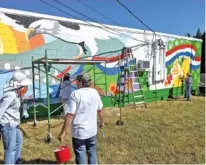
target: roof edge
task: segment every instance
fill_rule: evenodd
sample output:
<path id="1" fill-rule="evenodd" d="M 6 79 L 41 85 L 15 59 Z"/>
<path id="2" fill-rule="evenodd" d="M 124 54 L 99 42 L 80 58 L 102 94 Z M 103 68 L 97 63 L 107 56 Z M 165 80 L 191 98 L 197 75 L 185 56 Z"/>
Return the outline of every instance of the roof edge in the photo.
<path id="1" fill-rule="evenodd" d="M 5 8 L 0 8 L 0 12 L 6 13 L 19 14 L 19 15 L 32 16 L 46 18 L 58 20 L 64 21 L 68 21 L 77 23 L 85 25 L 88 25 L 87 23 L 83 22 L 85 21 L 69 18 L 63 17 L 51 15 L 44 14 L 32 12 L 20 10 Z M 134 33 L 141 33 L 141 34 L 145 33 L 149 34 L 153 34 L 153 32 L 146 30 L 144 30 L 132 28 L 120 26 L 111 25 L 107 24 L 103 24 L 105 25 L 115 29 L 117 29 L 121 31 L 129 32 Z M 202 40 L 200 39 L 193 38 L 182 36 L 165 33 L 157 32 L 155 33 L 161 36 L 176 38 L 180 39 L 184 39 L 194 41 L 198 41 L 202 42 Z M 97 23 L 87 21 L 91 23 L 96 27 L 103 28 Z M 93 26 L 91 25 L 89 25 L 89 26 Z"/>

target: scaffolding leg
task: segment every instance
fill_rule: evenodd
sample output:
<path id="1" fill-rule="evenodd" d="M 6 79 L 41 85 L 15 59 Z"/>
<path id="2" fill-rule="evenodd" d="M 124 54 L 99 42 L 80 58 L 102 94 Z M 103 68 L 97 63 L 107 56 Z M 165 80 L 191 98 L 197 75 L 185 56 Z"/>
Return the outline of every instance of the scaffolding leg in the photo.
<path id="1" fill-rule="evenodd" d="M 32 77 L 33 83 L 33 98 L 35 101 L 35 76 L 34 67 L 35 69 L 33 62 L 33 55 L 32 57 L 32 71 L 33 77 L 32 75 L 33 79 Z M 33 109 L 34 117 L 33 126 L 36 127 L 37 126 L 36 113 L 36 106 L 34 101 L 33 105 Z"/>
<path id="2" fill-rule="evenodd" d="M 50 143 L 51 142 L 53 137 L 52 136 L 52 132 L 51 134 L 50 127 L 52 126 L 49 126 L 49 129 L 48 134 L 45 140 L 45 143 Z"/>
<path id="3" fill-rule="evenodd" d="M 45 50 L 46 68 L 45 66 L 46 74 L 46 82 L 47 96 L 47 101 L 48 115 L 48 134 L 46 140 L 46 142 L 50 143 L 52 138 L 51 130 L 50 117 L 51 116 L 50 111 L 50 101 L 49 86 L 49 82 L 48 75 L 49 77 L 48 71 L 49 73 L 48 63 L 47 50 Z"/>
<path id="4" fill-rule="evenodd" d="M 34 112 L 33 110 L 34 114 L 33 127 L 36 127 L 37 125 L 36 112 L 36 107 L 34 102 Z"/>
<path id="5" fill-rule="evenodd" d="M 122 107 L 120 105 L 120 121 L 119 119 L 116 123 L 117 126 L 124 126 L 124 121 L 122 119 Z"/>

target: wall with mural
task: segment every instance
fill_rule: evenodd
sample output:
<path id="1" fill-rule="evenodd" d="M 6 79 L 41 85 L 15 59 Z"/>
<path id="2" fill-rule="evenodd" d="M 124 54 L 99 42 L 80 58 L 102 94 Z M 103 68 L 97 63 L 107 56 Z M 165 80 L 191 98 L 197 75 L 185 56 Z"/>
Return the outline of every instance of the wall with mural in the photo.
<path id="1" fill-rule="evenodd" d="M 119 70 L 117 63 L 118 57 L 123 47 L 144 44 L 139 49 L 133 50 L 134 55 L 138 61 L 149 62 L 149 66 L 140 73 L 140 80 L 147 100 L 151 101 L 158 97 L 167 97 L 171 88 L 182 87 L 182 77 L 186 76 L 187 72 L 191 72 L 193 79 L 193 90 L 199 84 L 201 53 L 201 41 L 197 40 L 187 39 L 183 37 L 177 37 L 162 34 L 158 34 L 157 38 L 163 42 L 164 48 L 161 53 L 154 50 L 153 39 L 154 36 L 148 32 L 133 29 L 123 28 L 117 28 L 113 31 L 108 29 L 104 30 L 97 26 L 89 26 L 77 21 L 69 19 L 66 22 L 66 19 L 19 11 L 4 12 L 0 9 L 0 96 L 2 95 L 3 87 L 6 82 L 12 75 L 11 70 L 28 67 L 31 67 L 31 58 L 37 59 L 45 55 L 45 49 L 47 51 L 49 58 L 67 58 L 80 59 L 87 56 L 91 57 L 91 60 L 99 58 L 104 59 L 110 59 L 111 62 L 106 64 L 106 71 L 104 63 L 96 65 L 98 72 L 104 72 L 107 76 L 107 88 L 97 85 L 96 89 L 103 95 L 111 96 L 117 92 L 116 85 L 117 77 Z M 55 65 L 60 70 L 71 73 L 73 77 L 82 72 L 89 72 L 92 78 L 94 76 L 90 66 L 86 65 Z M 58 97 L 59 82 L 50 76 L 50 92 L 52 97 Z M 41 97 L 45 97 L 45 75 L 41 73 Z M 62 78 L 62 74 L 56 70 L 51 69 L 50 74 L 58 78 Z M 21 70 L 32 79 L 31 68 Z M 27 97 L 32 97 L 32 86 L 30 86 Z M 39 77 L 35 77 L 37 84 Z M 98 81 L 103 82 L 104 80 L 100 78 Z M 156 50 L 159 50 L 157 42 Z M 118 29 L 123 34 L 119 34 Z M 102 55 L 97 57 L 93 55 Z"/>

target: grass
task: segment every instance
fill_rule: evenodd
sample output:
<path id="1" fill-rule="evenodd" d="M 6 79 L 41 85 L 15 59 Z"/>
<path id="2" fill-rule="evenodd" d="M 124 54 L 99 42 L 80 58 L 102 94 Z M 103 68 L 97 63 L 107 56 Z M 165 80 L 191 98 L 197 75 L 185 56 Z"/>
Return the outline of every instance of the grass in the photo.
<path id="1" fill-rule="evenodd" d="M 133 111 L 132 107 L 123 108 L 123 119 L 125 123 L 124 127 L 114 126 L 119 117 L 118 115 L 119 111 L 117 108 L 105 108 L 105 115 L 106 125 L 104 129 L 105 138 L 103 138 L 100 131 L 98 133 L 98 147 L 97 145 L 98 159 L 99 163 L 104 164 L 205 164 L 205 98 L 201 97 L 193 97 L 191 102 L 187 102 L 182 99 L 173 101 L 162 101 L 149 104 L 147 109 L 141 108 Z M 49 163 L 56 163 L 53 150 L 61 144 L 58 142 L 57 137 L 61 129 L 63 120 L 57 118 L 52 120 L 52 127 L 53 141 L 49 144 L 45 144 L 43 141 L 47 134 L 47 121 L 39 121 L 37 129 L 33 127 L 31 122 L 22 125 L 28 136 L 24 138 L 24 141 L 22 153 L 22 158 L 27 164 L 32 163 L 40 164 Z M 2 145 L 0 147 L 0 160 L 4 159 Z M 64 144 L 67 144 L 71 146 L 71 137 L 68 137 Z M 74 155 L 72 152 L 72 160 L 68 163 L 74 163 Z"/>

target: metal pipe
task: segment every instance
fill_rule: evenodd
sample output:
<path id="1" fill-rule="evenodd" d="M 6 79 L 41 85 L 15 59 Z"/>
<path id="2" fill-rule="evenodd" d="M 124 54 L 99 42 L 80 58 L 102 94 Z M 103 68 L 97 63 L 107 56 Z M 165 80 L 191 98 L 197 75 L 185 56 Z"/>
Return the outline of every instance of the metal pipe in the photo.
<path id="1" fill-rule="evenodd" d="M 35 95 L 35 73 L 34 69 L 35 69 L 33 61 L 33 55 L 32 57 L 32 73 L 33 77 L 32 75 L 33 87 L 33 98 L 34 100 L 36 96 Z M 33 106 L 34 120 L 34 124 L 32 125 L 36 126 L 36 109 L 35 102 Z"/>
<path id="2" fill-rule="evenodd" d="M 51 126 L 50 121 L 50 101 L 49 86 L 49 79 L 48 75 L 49 77 L 48 72 L 49 68 L 48 67 L 48 60 L 47 62 L 48 59 L 47 54 L 47 50 L 45 50 L 45 58 L 46 64 L 45 62 L 46 66 L 45 68 L 46 74 L 46 84 L 47 96 L 47 100 L 48 114 L 48 131 L 50 136 L 50 130 Z"/>

